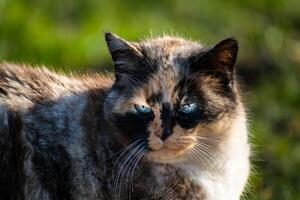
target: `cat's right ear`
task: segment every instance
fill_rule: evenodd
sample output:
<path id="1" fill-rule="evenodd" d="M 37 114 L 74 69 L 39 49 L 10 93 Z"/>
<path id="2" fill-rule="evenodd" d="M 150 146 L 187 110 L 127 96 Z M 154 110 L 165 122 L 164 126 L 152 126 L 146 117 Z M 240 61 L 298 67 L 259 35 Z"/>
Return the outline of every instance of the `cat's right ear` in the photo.
<path id="1" fill-rule="evenodd" d="M 137 65 L 138 60 L 142 58 L 142 53 L 140 52 L 139 47 L 136 43 L 129 42 L 123 39 L 116 35 L 106 31 L 105 35 L 105 39 L 109 50 L 113 60 L 115 67 L 116 77 L 118 77 L 118 74 L 125 74 L 131 71 L 134 71 L 134 69 Z"/>

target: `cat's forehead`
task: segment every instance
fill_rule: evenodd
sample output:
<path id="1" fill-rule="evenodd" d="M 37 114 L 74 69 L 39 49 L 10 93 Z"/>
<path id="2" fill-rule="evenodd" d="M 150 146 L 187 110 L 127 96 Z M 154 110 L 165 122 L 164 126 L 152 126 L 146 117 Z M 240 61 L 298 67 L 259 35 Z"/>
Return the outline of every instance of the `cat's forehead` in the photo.
<path id="1" fill-rule="evenodd" d="M 168 61 L 172 63 L 175 60 L 179 58 L 183 59 L 189 57 L 195 53 L 201 51 L 202 47 L 200 43 L 195 42 L 175 37 L 166 36 L 157 38 L 153 39 L 150 39 L 140 43 L 140 47 L 145 56 L 150 59 L 154 59 L 157 61 Z"/>
<path id="2" fill-rule="evenodd" d="M 157 69 L 153 73 L 149 74 L 148 81 L 144 85 L 144 87 L 140 88 L 137 92 L 135 97 L 140 100 L 143 99 L 144 103 L 161 103 L 165 102 L 169 103 L 174 104 L 178 101 L 178 92 L 177 87 L 179 83 L 182 79 L 184 75 L 184 71 L 188 68 L 188 63 L 187 58 L 189 58 L 193 53 L 201 51 L 203 49 L 199 43 L 193 42 L 179 38 L 166 36 L 166 37 L 159 38 L 148 40 L 144 42 L 140 43 L 140 47 L 146 59 L 148 64 L 140 67 L 152 67 Z M 153 66 L 146 66 L 151 65 Z"/>
<path id="3" fill-rule="evenodd" d="M 159 68 L 155 73 L 149 74 L 148 81 L 144 83 L 143 87 L 139 87 L 134 98 L 143 99 L 144 103 L 149 104 L 159 104 L 168 103 L 172 104 L 178 103 L 179 95 L 179 91 L 177 87 L 181 80 L 182 80 L 183 76 L 182 70 L 173 63 L 159 63 L 161 64 Z"/>

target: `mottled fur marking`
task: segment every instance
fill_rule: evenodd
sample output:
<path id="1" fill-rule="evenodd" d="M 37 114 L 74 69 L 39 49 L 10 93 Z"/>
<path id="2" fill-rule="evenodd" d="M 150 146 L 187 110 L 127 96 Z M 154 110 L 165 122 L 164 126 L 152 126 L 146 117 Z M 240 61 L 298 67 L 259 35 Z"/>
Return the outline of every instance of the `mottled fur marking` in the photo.
<path id="1" fill-rule="evenodd" d="M 234 67 L 238 49 L 237 42 L 233 39 L 227 39 L 210 48 L 204 48 L 199 43 L 169 36 L 137 42 L 129 42 L 113 34 L 107 33 L 105 38 L 115 66 L 114 78 L 102 75 L 67 76 L 41 68 L 34 69 L 28 66 L 5 63 L 0 63 L 0 197 L 6 199 L 43 200 L 102 200 L 106 199 L 167 200 L 237 200 L 241 195 L 249 173 L 249 148 L 245 112 L 242 104 Z M 197 104 L 196 109 L 191 113 L 181 112 L 182 105 Z M 136 109 L 136 105 L 142 105 L 151 109 L 149 113 L 141 113 Z"/>

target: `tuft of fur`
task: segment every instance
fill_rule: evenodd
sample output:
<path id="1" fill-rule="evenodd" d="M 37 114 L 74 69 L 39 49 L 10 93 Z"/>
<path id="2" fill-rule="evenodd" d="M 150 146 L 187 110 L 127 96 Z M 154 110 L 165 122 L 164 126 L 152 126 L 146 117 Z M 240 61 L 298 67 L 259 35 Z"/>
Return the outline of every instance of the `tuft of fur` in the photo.
<path id="1" fill-rule="evenodd" d="M 59 199 L 70 200 L 81 199 L 147 199 L 154 200 L 163 199 L 170 200 L 176 199 L 197 200 L 239 199 L 247 180 L 249 169 L 249 147 L 246 115 L 241 99 L 234 68 L 238 47 L 235 39 L 227 39 L 210 48 L 203 48 L 201 44 L 179 38 L 167 36 L 149 39 L 141 42 L 130 42 L 110 33 L 106 33 L 105 38 L 115 66 L 114 78 L 102 75 L 67 76 L 41 68 L 34 69 L 28 66 L 5 63 L 0 63 L 0 196 L 6 199 L 50 200 Z M 182 113 L 182 106 L 196 104 L 196 110 L 190 114 Z M 144 106 L 151 110 L 147 114 L 139 113 L 138 106 Z"/>

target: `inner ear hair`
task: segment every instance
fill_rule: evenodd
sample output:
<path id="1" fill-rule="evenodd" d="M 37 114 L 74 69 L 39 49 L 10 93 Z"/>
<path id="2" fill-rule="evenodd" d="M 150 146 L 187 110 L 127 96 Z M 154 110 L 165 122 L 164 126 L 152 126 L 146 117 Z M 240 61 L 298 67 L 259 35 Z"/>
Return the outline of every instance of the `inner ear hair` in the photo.
<path id="1" fill-rule="evenodd" d="M 238 50 L 238 43 L 235 39 L 231 38 L 229 38 L 224 40 L 223 40 L 213 47 L 211 51 L 212 51 L 213 55 L 212 56 L 213 62 L 217 65 L 224 68 L 225 66 L 226 70 L 234 71 L 233 70 L 236 61 Z"/>
<path id="2" fill-rule="evenodd" d="M 230 77 L 227 78 L 232 78 L 232 77 L 234 73 L 234 66 L 236 61 L 238 49 L 238 44 L 236 40 L 232 38 L 228 38 L 228 39 L 223 40 L 214 46 L 197 55 L 195 60 L 196 60 L 192 65 L 193 71 L 202 72 L 221 73 L 226 74 Z"/>

